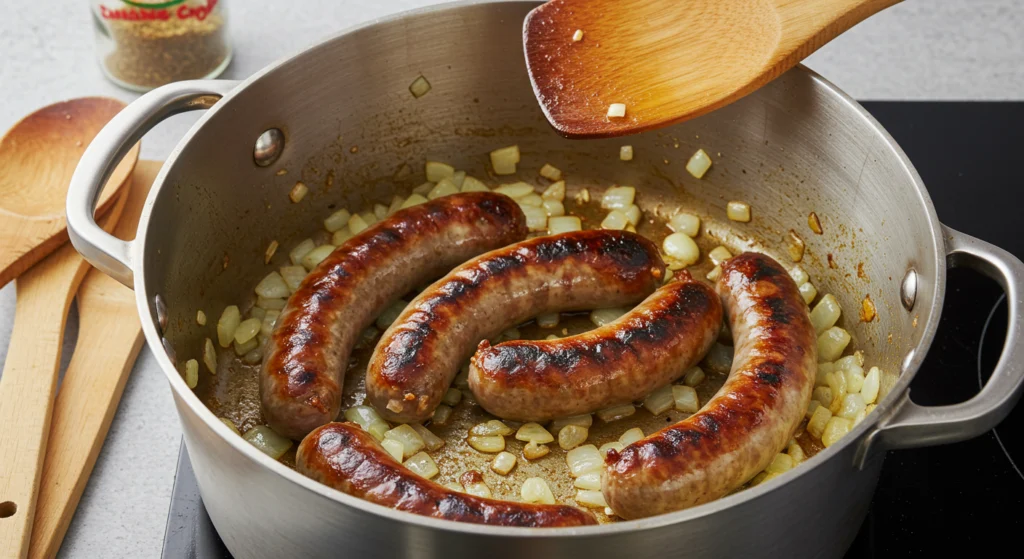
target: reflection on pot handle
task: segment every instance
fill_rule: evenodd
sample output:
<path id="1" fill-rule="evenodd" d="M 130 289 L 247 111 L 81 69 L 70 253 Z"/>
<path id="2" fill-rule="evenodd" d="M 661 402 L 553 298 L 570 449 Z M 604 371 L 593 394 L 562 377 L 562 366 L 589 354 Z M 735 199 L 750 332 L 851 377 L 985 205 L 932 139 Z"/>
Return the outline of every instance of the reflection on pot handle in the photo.
<path id="1" fill-rule="evenodd" d="M 972 268 L 997 281 L 1005 292 L 1008 305 L 1008 321 L 1006 338 L 1001 355 L 988 381 L 980 392 L 968 401 L 957 404 L 942 406 L 920 406 L 911 401 L 908 390 L 894 407 L 895 411 L 864 438 L 855 458 L 855 466 L 861 468 L 879 451 L 937 445 L 962 441 L 983 434 L 995 426 L 1007 416 L 1020 397 L 1024 381 L 1024 325 L 1024 263 L 1007 251 L 944 226 L 943 230 L 948 266 Z"/>
<path id="2" fill-rule="evenodd" d="M 194 80 L 173 83 L 150 91 L 121 111 L 103 128 L 86 149 L 75 171 L 69 188 L 66 209 L 69 238 L 76 249 L 91 264 L 128 287 L 133 289 L 132 243 L 120 240 L 102 230 L 95 221 L 94 212 L 99 193 L 118 163 L 137 141 L 154 126 L 169 116 L 193 110 L 209 109 L 240 82 L 225 80 Z"/>

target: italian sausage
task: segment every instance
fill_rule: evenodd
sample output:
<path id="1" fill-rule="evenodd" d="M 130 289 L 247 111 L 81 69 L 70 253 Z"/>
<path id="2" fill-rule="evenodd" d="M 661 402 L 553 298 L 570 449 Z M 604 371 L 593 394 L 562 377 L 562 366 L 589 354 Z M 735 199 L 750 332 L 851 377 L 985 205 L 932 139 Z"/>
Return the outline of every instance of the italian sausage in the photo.
<path id="1" fill-rule="evenodd" d="M 444 274 L 454 266 L 482 253 L 524 239 L 527 229 L 523 212 L 511 198 L 495 193 L 466 193 L 447 196 L 402 210 L 370 227 L 341 245 L 308 275 L 286 304 L 266 346 L 260 381 L 262 411 L 269 425 L 280 434 L 298 440 L 315 428 L 334 420 L 340 411 L 343 381 L 350 353 L 360 334 L 388 304 L 417 286 Z"/>
<path id="2" fill-rule="evenodd" d="M 810 399 L 816 368 L 816 340 L 807 308 L 787 271 L 769 256 L 746 252 L 725 262 L 716 288 L 722 299 L 734 338 L 735 356 L 729 378 L 717 394 L 696 414 L 620 450 L 608 452 L 601 488 L 607 503 L 620 517 L 631 519 L 646 517 L 702 504 L 726 495 L 765 468 L 788 441 L 803 418 Z"/>
<path id="3" fill-rule="evenodd" d="M 457 268 L 422 292 L 405 310 L 383 335 L 372 356 L 367 370 L 366 387 L 367 398 L 386 419 L 395 422 L 419 422 L 430 416 L 461 366 L 472 354 L 479 342 L 539 314 L 558 311 L 580 310 L 637 303 L 656 289 L 664 275 L 664 266 L 656 246 L 649 240 L 636 234 L 622 231 L 589 230 L 536 238 L 487 253 Z"/>
<path id="4" fill-rule="evenodd" d="M 447 520 L 504 526 L 539 527 L 563 527 L 597 524 L 590 514 L 571 506 L 518 503 L 477 497 L 449 489 L 415 474 L 399 463 L 379 445 L 373 437 L 358 426 L 350 423 L 331 423 L 313 430 L 299 445 L 296 457 L 296 468 L 301 474 L 338 490 L 365 500 L 395 509 Z"/>
<path id="5" fill-rule="evenodd" d="M 615 321 L 583 334 L 552 340 L 515 340 L 492 346 L 482 341 L 470 364 L 469 385 L 478 403 L 491 414 L 505 419 L 541 422 L 560 417 L 592 412 L 610 406 L 639 400 L 654 390 L 674 381 L 703 357 L 717 338 L 722 322 L 722 307 L 718 296 L 710 286 L 695 280 L 685 270 L 674 280 L 660 288 L 631 311 Z"/>

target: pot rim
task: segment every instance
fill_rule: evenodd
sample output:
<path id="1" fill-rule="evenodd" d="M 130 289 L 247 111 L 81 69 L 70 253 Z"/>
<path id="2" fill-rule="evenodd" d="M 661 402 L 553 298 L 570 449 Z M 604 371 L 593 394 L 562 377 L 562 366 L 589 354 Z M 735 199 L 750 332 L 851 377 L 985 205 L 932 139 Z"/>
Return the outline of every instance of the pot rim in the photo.
<path id="1" fill-rule="evenodd" d="M 232 431 L 214 415 L 190 389 L 165 351 L 160 351 L 162 338 L 152 314 L 143 268 L 134 270 L 134 290 L 145 336 L 160 367 L 167 377 L 175 396 L 224 442 L 256 464 L 319 496 L 385 519 L 432 529 L 484 536 L 548 538 L 571 536 L 603 536 L 653 529 L 702 518 L 762 497 L 780 488 L 798 476 L 779 476 L 756 486 L 692 508 L 638 520 L 623 520 L 607 524 L 565 528 L 523 528 L 472 524 L 433 518 L 393 509 L 352 496 L 308 478 L 264 454 Z M 799 477 L 863 440 L 863 436 L 895 412 L 911 381 L 918 371 L 937 330 L 944 299 L 946 275 L 945 252 L 940 223 L 923 181 L 907 156 L 887 131 L 857 102 L 825 78 L 801 64 L 791 70 L 807 73 L 814 83 L 849 108 L 851 118 L 860 118 L 879 134 L 892 155 L 896 157 L 911 181 L 926 212 L 936 273 L 933 296 L 926 309 L 917 307 L 929 314 L 919 343 L 903 360 L 899 378 L 890 391 L 871 414 L 838 442 L 820 452 L 799 466 Z M 541 3 L 534 0 L 460 0 L 404 11 L 347 28 L 295 53 L 273 62 L 240 83 L 209 110 L 191 127 L 168 156 L 154 182 L 140 217 L 137 239 L 142 240 L 133 244 L 133 262 L 145 264 L 144 249 L 154 206 L 169 171 L 176 163 L 184 148 L 215 114 L 229 105 L 233 97 L 268 74 L 298 58 L 329 47 L 336 41 L 356 31 L 388 24 L 419 14 L 457 9 L 473 5 Z"/>

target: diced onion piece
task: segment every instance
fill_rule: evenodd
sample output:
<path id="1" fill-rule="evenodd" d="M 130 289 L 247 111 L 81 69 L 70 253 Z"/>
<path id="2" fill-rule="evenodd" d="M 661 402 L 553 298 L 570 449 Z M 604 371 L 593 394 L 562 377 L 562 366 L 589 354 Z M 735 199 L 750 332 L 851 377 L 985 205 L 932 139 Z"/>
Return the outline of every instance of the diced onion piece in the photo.
<path id="1" fill-rule="evenodd" d="M 584 32 L 580 29 L 576 29 L 572 36 L 573 43 L 574 42 L 578 42 L 582 40 L 584 36 Z"/>
<path id="2" fill-rule="evenodd" d="M 606 457 L 609 450 L 613 449 L 620 452 L 624 449 L 626 445 L 619 441 L 612 441 L 602 445 L 599 450 L 602 457 Z"/>
<path id="3" fill-rule="evenodd" d="M 625 445 L 629 445 L 640 440 L 644 438 L 644 434 L 642 430 L 638 427 L 634 427 L 626 431 L 620 436 L 618 440 Z"/>
<path id="4" fill-rule="evenodd" d="M 522 424 L 516 433 L 515 438 L 520 441 L 533 442 L 539 444 L 546 444 L 554 441 L 554 437 L 549 431 L 539 424 L 534 422 Z"/>
<path id="5" fill-rule="evenodd" d="M 225 308 L 217 324 L 217 332 L 218 342 L 220 346 L 225 348 L 230 346 L 237 328 L 241 321 L 241 316 L 238 307 L 233 304 Z"/>
<path id="6" fill-rule="evenodd" d="M 566 459 L 571 475 L 575 478 L 589 472 L 600 472 L 603 468 L 604 460 L 597 448 L 592 444 L 588 444 L 572 449 L 566 453 Z"/>
<path id="7" fill-rule="evenodd" d="M 484 436 L 470 435 L 467 439 L 468 444 L 473 448 L 481 452 L 490 453 L 496 453 L 505 450 L 505 440 L 503 436 L 497 435 Z"/>
<path id="8" fill-rule="evenodd" d="M 305 255 L 300 262 L 306 269 L 311 270 L 330 255 L 336 248 L 334 245 L 326 244 L 317 247 Z"/>
<path id="9" fill-rule="evenodd" d="M 427 202 L 427 198 L 420 194 L 415 193 L 410 195 L 401 206 L 401 209 L 404 209 Z"/>
<path id="10" fill-rule="evenodd" d="M 490 160 L 495 173 L 498 175 L 510 175 L 516 173 L 516 166 L 520 159 L 520 151 L 518 145 L 508 146 L 509 147 L 500 148 L 490 152 Z"/>
<path id="11" fill-rule="evenodd" d="M 601 491 L 597 490 L 578 490 L 575 499 L 579 505 L 591 508 L 598 508 L 607 507 L 607 504 Z"/>
<path id="12" fill-rule="evenodd" d="M 434 183 L 427 181 L 423 183 L 412 189 L 412 192 L 424 196 L 434 187 Z"/>
<path id="13" fill-rule="evenodd" d="M 805 250 L 805 245 L 802 239 L 795 231 L 791 229 L 787 240 L 787 250 L 791 259 L 795 262 L 799 262 L 802 260 Z"/>
<path id="14" fill-rule="evenodd" d="M 530 206 L 520 205 L 521 208 L 526 218 L 526 222 L 527 226 L 530 231 L 543 231 L 547 229 L 548 222 L 548 218 L 543 208 Z"/>
<path id="15" fill-rule="evenodd" d="M 717 282 L 721 276 L 722 272 L 722 269 L 720 265 L 716 265 L 706 276 L 708 280 L 713 282 Z"/>
<path id="16" fill-rule="evenodd" d="M 483 182 L 471 176 L 466 176 L 463 180 L 462 184 L 460 188 L 461 192 L 486 192 L 490 190 Z"/>
<path id="17" fill-rule="evenodd" d="M 851 338 L 850 334 L 844 329 L 837 327 L 831 327 L 820 334 L 817 341 L 818 353 L 818 358 L 827 361 L 831 361 L 837 359 L 842 353 L 850 342 Z"/>
<path id="18" fill-rule="evenodd" d="M 602 198 L 601 207 L 604 209 L 612 209 L 625 210 L 634 203 L 636 191 L 634 187 L 630 186 L 615 186 L 606 190 Z"/>
<path id="19" fill-rule="evenodd" d="M 814 299 L 817 295 L 817 290 L 814 285 L 809 282 L 804 283 L 799 285 L 799 292 L 801 296 L 805 303 L 809 305 Z"/>
<path id="20" fill-rule="evenodd" d="M 304 183 L 300 182 L 296 182 L 289 194 L 290 199 L 293 203 L 297 203 L 301 201 L 307 194 L 309 189 Z"/>
<path id="21" fill-rule="evenodd" d="M 257 364 L 261 362 L 263 358 L 263 352 L 258 347 L 248 352 L 242 356 L 242 361 L 248 364 L 253 365 Z"/>
<path id="22" fill-rule="evenodd" d="M 404 457 L 404 446 L 398 440 L 392 439 L 385 439 L 381 441 L 381 445 L 397 462 L 402 462 Z"/>
<path id="23" fill-rule="evenodd" d="M 535 193 L 533 186 L 522 181 L 514 183 L 500 185 L 494 189 L 494 192 L 506 195 L 514 199 L 518 199 Z"/>
<path id="24" fill-rule="evenodd" d="M 246 432 L 243 436 L 245 440 L 267 455 L 276 460 L 282 456 L 290 449 L 293 444 L 291 440 L 278 434 L 268 426 L 264 425 L 259 425 Z"/>
<path id="25" fill-rule="evenodd" d="M 496 455 L 490 466 L 492 470 L 501 475 L 508 475 L 515 466 L 517 461 L 516 456 L 509 452 L 503 451 Z"/>
<path id="26" fill-rule="evenodd" d="M 332 233 L 341 229 L 347 225 L 351 217 L 350 212 L 346 209 L 340 209 L 329 216 L 324 221 L 324 226 L 327 231 Z"/>
<path id="27" fill-rule="evenodd" d="M 818 386 L 813 389 L 812 394 L 812 399 L 819 402 L 826 407 L 830 406 L 833 399 L 833 393 L 831 388 L 827 386 Z M 828 373 L 830 376 L 832 373 Z"/>
<path id="28" fill-rule="evenodd" d="M 193 359 L 190 359 L 185 362 L 183 377 L 187 385 L 190 389 L 194 389 L 197 385 L 198 381 L 198 376 L 199 366 L 197 360 Z"/>
<path id="29" fill-rule="evenodd" d="M 619 210 L 611 210 L 600 224 L 600 229 L 613 230 L 622 230 L 630 223 L 625 213 Z"/>
<path id="30" fill-rule="evenodd" d="M 424 76 L 420 75 L 410 84 L 409 89 L 410 93 L 416 98 L 420 98 L 431 90 L 431 86 Z"/>
<path id="31" fill-rule="evenodd" d="M 699 234 L 700 228 L 700 218 L 695 215 L 687 213 L 681 213 L 672 217 L 666 225 L 674 232 L 681 233 L 691 237 L 695 237 Z"/>
<path id="32" fill-rule="evenodd" d="M 264 256 L 264 260 L 265 264 L 269 264 L 270 261 L 273 257 L 279 245 L 278 241 L 272 240 L 265 251 Z"/>
<path id="33" fill-rule="evenodd" d="M 376 214 L 372 211 L 363 211 L 358 214 L 368 226 L 372 226 L 379 220 Z"/>
<path id="34" fill-rule="evenodd" d="M 280 314 L 280 311 L 276 310 L 267 310 L 264 317 L 261 322 L 260 334 L 263 336 L 269 336 L 272 332 L 276 324 L 276 321 Z"/>
<path id="35" fill-rule="evenodd" d="M 631 161 L 633 158 L 633 147 L 630 145 L 624 145 L 620 147 L 620 152 L 619 156 L 621 161 Z"/>
<path id="36" fill-rule="evenodd" d="M 765 470 L 767 473 L 783 473 L 793 468 L 795 464 L 792 457 L 787 454 L 780 453 L 775 456 L 772 461 Z"/>
<path id="37" fill-rule="evenodd" d="M 383 219 L 388 216 L 388 207 L 382 204 L 378 203 L 373 206 L 373 213 L 378 221 Z"/>
<path id="38" fill-rule="evenodd" d="M 441 197 L 451 195 L 459 192 L 459 188 L 448 178 L 444 178 L 435 185 L 427 195 L 428 200 L 432 200 Z"/>
<path id="39" fill-rule="evenodd" d="M 410 424 L 413 429 L 420 437 L 423 441 L 425 446 L 428 451 L 435 451 L 444 446 L 445 441 L 421 424 Z"/>
<path id="40" fill-rule="evenodd" d="M 256 286 L 254 290 L 258 296 L 268 298 L 285 298 L 289 296 L 291 292 L 283 278 L 278 272 L 274 271 L 265 276 Z"/>
<path id="41" fill-rule="evenodd" d="M 700 252 L 698 247 L 692 238 L 683 233 L 672 233 L 663 239 L 663 250 L 667 256 L 681 263 L 684 267 L 689 266 L 697 262 L 700 256 Z"/>
<path id="42" fill-rule="evenodd" d="M 699 149 L 688 161 L 686 165 L 686 170 L 693 176 L 698 179 L 701 179 L 710 167 L 712 165 L 712 161 L 706 152 L 702 149 Z"/>
<path id="43" fill-rule="evenodd" d="M 289 253 L 289 258 L 293 265 L 299 265 L 302 257 L 312 250 L 316 247 L 315 243 L 310 239 L 305 239 L 293 248 Z"/>
<path id="44" fill-rule="evenodd" d="M 470 430 L 470 434 L 481 436 L 491 436 L 495 435 L 500 436 L 510 435 L 514 431 L 507 425 L 499 420 L 495 419 L 473 426 Z"/>
<path id="45" fill-rule="evenodd" d="M 254 338 L 260 329 L 262 321 L 255 318 L 251 318 L 240 322 L 236 329 L 233 337 L 234 341 L 240 344 L 244 344 Z"/>
<path id="46" fill-rule="evenodd" d="M 814 307 L 810 314 L 811 323 L 819 334 L 831 327 L 837 322 L 841 314 L 841 308 L 835 297 L 831 294 L 826 294 Z M 823 359 L 819 354 L 819 361 L 832 361 L 829 359 Z"/>
<path id="47" fill-rule="evenodd" d="M 431 161 L 429 160 L 425 162 L 425 175 L 427 180 L 431 182 L 437 183 L 444 179 L 450 178 L 454 175 L 455 169 L 450 165 L 441 162 Z"/>
<path id="48" fill-rule="evenodd" d="M 579 415 L 566 417 L 553 420 L 550 426 L 551 431 L 557 432 L 568 425 L 577 425 L 585 427 L 590 427 L 593 422 L 592 414 L 583 414 Z"/>
<path id="49" fill-rule="evenodd" d="M 841 408 L 837 415 L 840 417 L 848 419 L 853 419 L 867 407 L 861 394 L 857 393 L 847 393 L 842 402 Z"/>
<path id="50" fill-rule="evenodd" d="M 542 194 L 543 198 L 561 202 L 564 201 L 566 190 L 565 181 L 561 180 L 555 182 L 548 186 Z"/>
<path id="51" fill-rule="evenodd" d="M 280 268 L 279 273 L 289 292 L 293 293 L 297 290 L 308 273 L 308 272 L 304 266 L 287 266 Z M 278 295 L 279 298 L 287 297 L 287 295 Z"/>
<path id="52" fill-rule="evenodd" d="M 723 246 L 718 246 L 710 251 L 708 254 L 709 259 L 716 265 L 720 265 L 733 256 L 730 250 Z"/>
<path id="53" fill-rule="evenodd" d="M 492 494 L 489 487 L 482 481 L 476 481 L 469 483 L 464 483 L 464 492 L 471 495 L 482 498 L 491 498 Z"/>
<path id="54" fill-rule="evenodd" d="M 589 430 L 585 427 L 574 425 L 569 425 L 558 431 L 558 445 L 564 450 L 570 450 L 577 447 L 584 442 L 585 442 L 589 435 Z"/>
<path id="55" fill-rule="evenodd" d="M 450 406 L 454 406 L 458 404 L 461 400 L 463 395 L 462 391 L 457 388 L 449 387 L 442 398 L 442 403 Z"/>
<path id="56" fill-rule="evenodd" d="M 240 357 L 246 355 L 247 353 L 256 349 L 259 344 L 259 340 L 254 337 L 245 342 L 241 343 L 235 340 L 233 343 L 234 352 Z"/>
<path id="57" fill-rule="evenodd" d="M 257 306 L 252 306 L 249 311 L 249 318 L 256 318 L 260 320 L 265 316 L 266 311 L 267 310 Z"/>
<path id="58" fill-rule="evenodd" d="M 589 490 L 601 490 L 601 476 L 602 472 L 599 470 L 585 473 L 580 476 L 575 478 L 573 485 L 578 488 Z"/>
<path id="59" fill-rule="evenodd" d="M 382 440 L 386 431 L 390 430 L 390 426 L 381 417 L 372 406 L 362 405 L 358 405 L 347 409 L 344 413 L 345 419 L 359 425 L 366 431 L 374 435 L 377 440 Z"/>
<path id="60" fill-rule="evenodd" d="M 866 376 L 861 390 L 861 394 L 866 404 L 874 404 L 878 397 L 881 378 L 880 380 L 881 373 L 878 367 L 871 367 Z"/>
<path id="61" fill-rule="evenodd" d="M 613 103 L 609 105 L 607 116 L 609 118 L 620 118 L 625 116 L 626 112 L 626 105 L 622 103 Z"/>
<path id="62" fill-rule="evenodd" d="M 560 216 L 556 217 L 552 217 L 548 219 L 548 233 L 552 235 L 562 233 L 582 230 L 582 224 L 580 218 L 575 216 Z"/>
<path id="63" fill-rule="evenodd" d="M 523 453 L 524 457 L 528 460 L 535 460 L 547 455 L 550 451 L 549 447 L 543 444 L 539 444 L 531 441 L 524 446 Z"/>
<path id="64" fill-rule="evenodd" d="M 539 195 L 535 193 L 531 192 L 531 193 L 516 199 L 517 203 L 521 206 L 530 206 L 540 208 L 544 207 L 544 202 L 543 198 Z M 544 214 L 547 215 L 546 209 Z"/>
<path id="65" fill-rule="evenodd" d="M 331 244 L 335 246 L 340 246 L 350 239 L 354 236 L 348 227 L 346 227 L 337 231 L 333 233 L 331 240 Z"/>
<path id="66" fill-rule="evenodd" d="M 829 406 L 830 410 L 833 414 L 838 414 L 841 408 L 843 400 L 848 392 L 848 388 L 845 374 L 841 371 L 834 371 L 826 376 L 826 381 L 832 393 L 832 401 Z M 821 403 L 826 404 L 826 402 Z"/>
<path id="67" fill-rule="evenodd" d="M 648 411 L 654 415 L 658 415 L 667 411 L 674 406 L 674 402 L 672 394 L 671 386 L 665 386 L 653 392 L 644 399 L 643 405 Z"/>
<path id="68" fill-rule="evenodd" d="M 616 421 L 632 415 L 635 413 L 635 407 L 631 404 L 622 404 L 620 405 L 613 406 L 597 411 L 595 414 L 599 419 L 606 423 Z"/>
<path id="69" fill-rule="evenodd" d="M 590 313 L 590 321 L 597 326 L 602 326 L 616 320 L 629 311 L 622 308 L 606 308 L 604 309 L 596 309 Z"/>
<path id="70" fill-rule="evenodd" d="M 454 172 L 452 176 L 449 179 L 456 187 L 461 188 L 464 182 L 467 173 L 463 170 L 459 170 Z"/>
<path id="71" fill-rule="evenodd" d="M 348 224 L 349 231 L 354 235 L 356 235 L 368 228 L 370 224 L 368 223 L 363 215 L 358 214 L 351 217 Z"/>
<path id="72" fill-rule="evenodd" d="M 583 188 L 575 195 L 575 200 L 579 203 L 589 203 L 591 199 L 590 194 L 588 188 Z"/>
<path id="73" fill-rule="evenodd" d="M 694 366 L 686 371 L 683 376 L 683 382 L 686 386 L 695 387 L 699 385 L 705 378 L 705 372 L 698 366 Z"/>
<path id="74" fill-rule="evenodd" d="M 546 504 L 551 505 L 555 504 L 555 499 L 547 483 L 544 479 L 536 477 L 526 479 L 520 490 L 520 495 L 523 501 L 527 503 L 538 504 Z"/>
<path id="75" fill-rule="evenodd" d="M 442 404 L 437 406 L 434 411 L 430 422 L 435 425 L 446 425 L 452 413 L 452 407 Z"/>
<path id="76" fill-rule="evenodd" d="M 835 362 L 836 369 L 843 370 L 849 370 L 855 367 L 862 367 L 864 362 L 864 356 L 862 351 L 856 351 L 854 354 L 842 357 Z"/>
<path id="77" fill-rule="evenodd" d="M 807 432 L 816 438 L 820 439 L 826 427 L 826 425 L 832 417 L 832 414 L 826 405 L 821 405 L 815 409 L 806 427 Z"/>
<path id="78" fill-rule="evenodd" d="M 377 318 L 374 324 L 381 330 L 386 330 L 401 314 L 405 309 L 408 304 L 406 301 L 399 299 L 385 308 Z"/>
<path id="79" fill-rule="evenodd" d="M 822 407 L 820 401 L 812 399 L 809 404 L 805 416 L 809 420 L 818 407 Z"/>
<path id="80" fill-rule="evenodd" d="M 692 387 L 684 385 L 673 385 L 672 390 L 674 405 L 676 410 L 688 413 L 696 413 L 700 408 L 699 399 L 696 390 Z"/>
<path id="81" fill-rule="evenodd" d="M 808 224 L 813 232 L 819 235 L 823 233 L 821 222 L 819 218 L 816 213 L 812 211 L 808 216 Z"/>
<path id="82" fill-rule="evenodd" d="M 211 339 L 205 337 L 203 355 L 203 361 L 208 370 L 211 374 L 216 374 L 217 362 L 217 357 L 215 348 Z"/>
<path id="83" fill-rule="evenodd" d="M 237 435 L 241 435 L 241 434 L 237 427 L 231 419 L 225 418 L 219 418 L 221 422 Z"/>
<path id="84" fill-rule="evenodd" d="M 796 284 L 800 285 L 809 281 L 810 280 L 809 276 L 805 270 L 800 266 L 796 266 L 790 271 L 790 275 Z"/>
<path id="85" fill-rule="evenodd" d="M 207 318 L 205 313 L 201 310 L 198 310 L 196 316 L 196 323 L 201 326 L 205 326 L 207 322 Z"/>
<path id="86" fill-rule="evenodd" d="M 642 217 L 642 212 L 637 205 L 633 204 L 627 208 L 624 212 L 630 224 L 634 226 L 638 225 L 640 220 Z"/>
<path id="87" fill-rule="evenodd" d="M 434 460 L 426 452 L 418 452 L 405 461 L 403 465 L 414 473 L 426 479 L 430 479 L 438 475 L 439 470 Z"/>
<path id="88" fill-rule="evenodd" d="M 542 206 L 545 212 L 548 217 L 560 217 L 565 215 L 565 209 L 563 203 L 557 200 L 543 199 Z"/>
<path id="89" fill-rule="evenodd" d="M 463 365 L 453 381 L 453 385 L 461 389 L 468 389 L 469 362 L 463 364 Z"/>
<path id="90" fill-rule="evenodd" d="M 501 332 L 498 338 L 498 342 L 500 342 L 519 339 L 522 336 L 517 328 L 510 328 L 502 332 Z"/>
<path id="91" fill-rule="evenodd" d="M 791 441 L 788 446 L 787 453 L 793 461 L 794 465 L 799 463 L 805 460 L 806 458 L 805 454 L 801 446 L 795 441 Z"/>
<path id="92" fill-rule="evenodd" d="M 828 420 L 821 437 L 822 444 L 827 448 L 844 436 L 853 428 L 853 422 L 849 419 L 838 417 L 833 417 Z"/>
<path id="93" fill-rule="evenodd" d="M 558 325 L 560 318 L 560 314 L 556 312 L 551 313 L 547 313 L 540 315 L 536 316 L 536 324 L 542 328 L 552 328 Z"/>
<path id="94" fill-rule="evenodd" d="M 561 171 L 557 168 L 547 163 L 546 163 L 540 168 L 539 174 L 543 177 L 548 179 L 552 181 L 558 181 L 561 179 L 562 175 Z"/>
<path id="95" fill-rule="evenodd" d="M 862 367 L 857 366 L 852 366 L 846 369 L 843 373 L 846 377 L 848 393 L 861 393 L 865 378 Z"/>
<path id="96" fill-rule="evenodd" d="M 402 424 L 395 428 L 388 431 L 384 434 L 384 438 L 396 440 L 402 444 L 404 449 L 404 456 L 407 457 L 411 456 L 425 447 L 425 443 L 422 437 L 409 424 Z"/>
<path id="97" fill-rule="evenodd" d="M 734 348 L 730 346 L 726 346 L 720 343 L 715 343 L 702 362 L 705 367 L 713 372 L 722 373 L 729 373 L 731 369 L 734 355 Z"/>

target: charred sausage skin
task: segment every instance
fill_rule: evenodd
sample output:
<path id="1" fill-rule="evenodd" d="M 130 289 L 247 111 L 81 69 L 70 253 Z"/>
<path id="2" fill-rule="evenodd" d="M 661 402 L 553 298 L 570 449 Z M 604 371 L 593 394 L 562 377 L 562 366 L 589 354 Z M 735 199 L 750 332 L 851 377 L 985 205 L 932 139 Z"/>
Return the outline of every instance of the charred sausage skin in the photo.
<path id="1" fill-rule="evenodd" d="M 601 489 L 610 507 L 622 518 L 635 519 L 679 510 L 718 499 L 737 488 L 766 467 L 787 442 L 804 417 L 813 388 L 816 366 L 816 340 L 807 308 L 787 271 L 769 256 L 745 252 L 725 262 L 716 289 L 722 298 L 735 342 L 734 364 L 725 385 L 698 413 L 607 456 Z"/>
<path id="2" fill-rule="evenodd" d="M 563 527 L 589 525 L 597 523 L 590 514 L 570 506 L 518 503 L 477 497 L 449 489 L 415 474 L 399 463 L 379 445 L 373 437 L 355 424 L 347 423 L 330 423 L 311 432 L 299 445 L 296 457 L 296 468 L 303 475 L 358 498 L 395 509 L 446 520 L 503 526 L 532 527 Z"/>
<path id="3" fill-rule="evenodd" d="M 484 341 L 470 363 L 469 385 L 478 403 L 488 412 L 504 419 L 541 422 L 561 417 L 593 412 L 613 405 L 638 401 L 651 392 L 674 381 L 703 357 L 717 338 L 722 322 L 722 307 L 718 296 L 710 286 L 695 280 L 685 271 L 656 291 L 631 311 L 611 323 L 579 335 L 553 340 L 515 340 L 489 347 Z"/>
<path id="4" fill-rule="evenodd" d="M 522 240 L 527 233 L 524 213 L 512 199 L 500 194 L 479 192 L 451 195 L 402 210 L 363 231 L 340 246 L 308 275 L 287 303 L 266 346 L 260 381 L 262 410 L 267 423 L 280 434 L 299 440 L 313 429 L 334 420 L 340 411 L 343 381 L 350 353 L 360 334 L 388 304 L 418 286 L 449 271 L 452 267 L 484 252 Z"/>
<path id="5" fill-rule="evenodd" d="M 370 360 L 366 383 L 367 398 L 384 418 L 394 422 L 416 422 L 429 418 L 461 366 L 472 354 L 481 341 L 495 336 L 505 329 L 547 312 L 581 310 L 638 303 L 656 289 L 664 276 L 664 266 L 656 246 L 649 239 L 624 231 L 587 230 L 536 238 L 490 252 L 460 266 L 421 293 L 383 335 Z"/>

